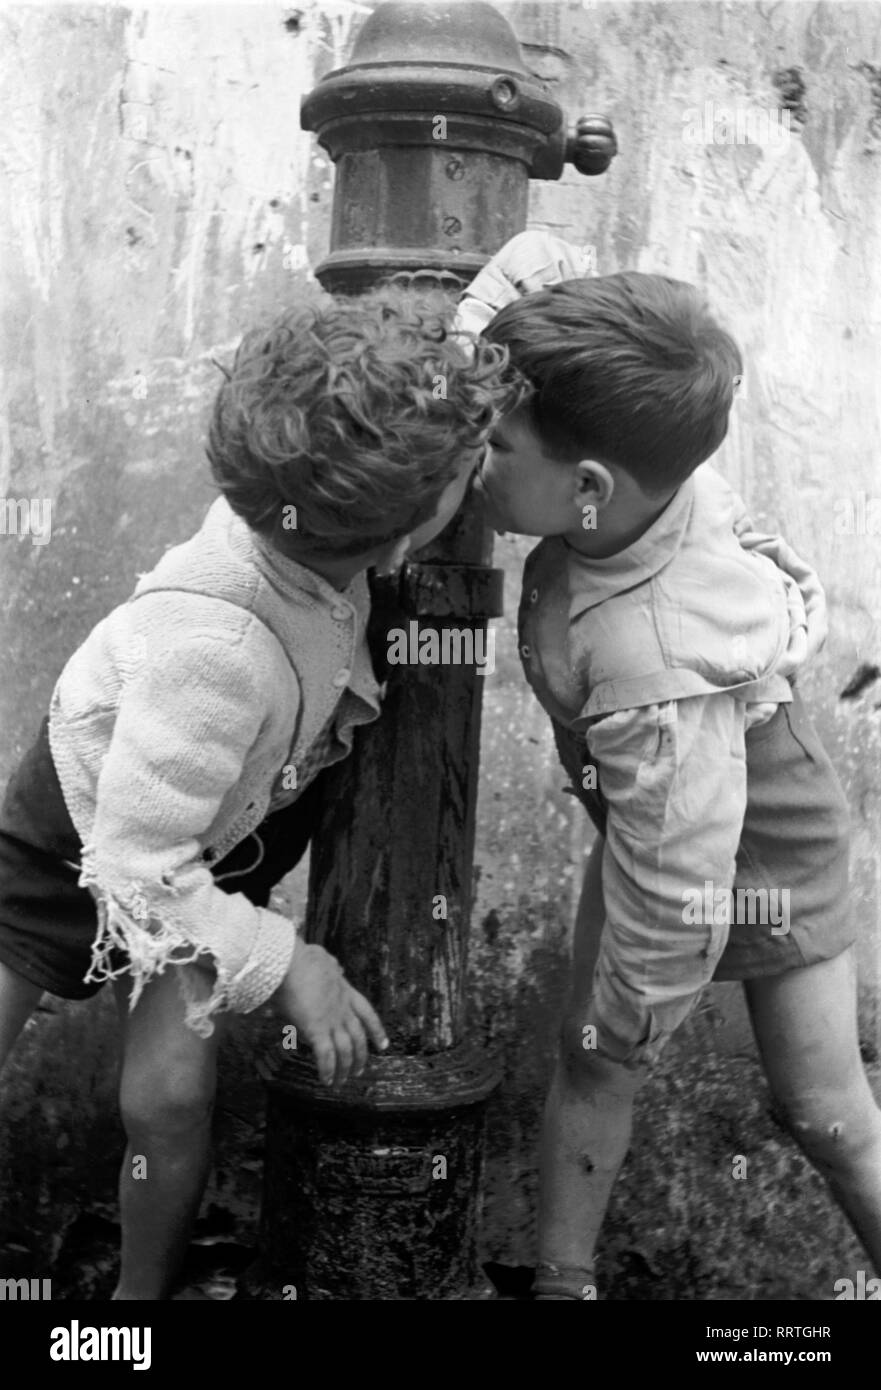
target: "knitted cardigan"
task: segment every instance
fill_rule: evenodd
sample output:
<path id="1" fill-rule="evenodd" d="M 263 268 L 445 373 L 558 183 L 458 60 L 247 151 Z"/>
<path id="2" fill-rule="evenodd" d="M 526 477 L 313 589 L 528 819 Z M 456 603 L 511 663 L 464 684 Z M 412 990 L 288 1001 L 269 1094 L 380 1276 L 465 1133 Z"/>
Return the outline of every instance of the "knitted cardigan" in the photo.
<path id="1" fill-rule="evenodd" d="M 64 798 L 83 845 L 80 882 L 97 898 L 99 923 L 88 980 L 112 978 L 128 969 L 134 981 L 130 1005 L 133 1009 L 146 981 L 169 966 L 210 956 L 217 973 L 210 999 L 198 1002 L 182 971 L 189 1025 L 204 1037 L 213 1033 L 212 1015 L 219 1009 L 250 1012 L 275 992 L 288 968 L 296 936 L 293 922 L 218 887 L 208 867 L 249 835 L 267 814 L 290 799 L 291 770 L 319 761 L 324 766 L 347 755 L 354 726 L 377 718 L 381 704 L 364 637 L 370 599 L 363 573 L 342 593 L 313 572 L 273 551 L 219 498 L 196 536 L 167 552 L 129 600 L 100 622 L 67 663 L 54 689 L 50 717 L 50 742 Z M 128 963 L 114 969 L 113 949 L 123 949 Z"/>

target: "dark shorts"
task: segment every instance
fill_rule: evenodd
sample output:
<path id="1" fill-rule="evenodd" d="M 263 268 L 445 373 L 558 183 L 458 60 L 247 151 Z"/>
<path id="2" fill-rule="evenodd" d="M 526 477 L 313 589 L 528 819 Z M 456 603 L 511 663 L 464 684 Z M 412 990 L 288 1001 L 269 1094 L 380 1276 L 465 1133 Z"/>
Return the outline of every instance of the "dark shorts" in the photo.
<path id="1" fill-rule="evenodd" d="M 761 923 L 735 920 L 713 978 L 720 980 L 738 980 L 778 974 L 835 957 L 855 941 L 857 932 L 848 901 L 848 855 L 849 809 L 836 773 L 808 717 L 797 690 L 793 691 L 793 703 L 781 705 L 771 720 L 747 733 L 747 806 L 736 864 L 734 889 L 789 889 L 790 930 L 777 936 Z M 582 789 L 582 768 L 591 762 L 583 734 L 577 734 L 553 720 L 557 748 L 574 790 L 600 833 L 604 835 L 607 810 L 601 792 Z"/>
<path id="2" fill-rule="evenodd" d="M 37 739 L 10 779 L 0 813 L 0 960 L 24 978 L 50 992 L 68 999 L 85 999 L 96 993 L 102 983 L 83 983 L 91 962 L 91 946 L 97 931 L 96 903 L 89 891 L 78 885 L 79 871 L 69 865 L 79 862 L 82 846 L 66 808 L 48 743 L 48 719 L 44 719 Z M 257 906 L 266 907 L 272 889 L 303 856 L 316 823 L 321 775 L 292 804 L 266 818 L 250 836 L 210 869 L 222 891 L 243 894 Z M 264 853 L 258 867 L 249 869 L 259 856 L 256 837 L 261 841 Z"/>

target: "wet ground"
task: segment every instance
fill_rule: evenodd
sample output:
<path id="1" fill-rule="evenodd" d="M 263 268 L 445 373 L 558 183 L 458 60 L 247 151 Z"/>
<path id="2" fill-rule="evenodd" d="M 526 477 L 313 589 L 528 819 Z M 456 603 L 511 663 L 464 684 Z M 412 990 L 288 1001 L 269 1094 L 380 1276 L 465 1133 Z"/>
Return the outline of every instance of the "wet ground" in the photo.
<path id="1" fill-rule="evenodd" d="M 632 1148 L 614 1193 L 598 1255 L 598 1297 L 611 1301 L 831 1300 L 834 1281 L 867 1267 L 865 1256 L 823 1184 L 796 1149 L 776 1115 L 742 1016 L 735 986 L 715 987 L 677 1037 L 639 1098 Z M 53 1299 L 107 1299 L 115 1283 L 119 1245 L 116 1181 L 124 1144 L 116 1109 L 115 1011 L 107 991 L 86 1005 L 70 1006 L 48 996 L 23 1035 L 4 1073 L 0 1157 L 0 1277 L 51 1277 Z M 501 1059 L 505 1077 L 487 1115 L 487 1156 L 479 1256 L 484 1275 L 467 1294 L 475 1299 L 526 1297 L 535 1253 L 536 1152 L 542 1104 L 551 1066 L 556 1022 L 565 987 L 567 946 L 560 924 L 530 907 L 529 954 L 513 989 L 505 956 L 523 949 L 508 931 L 504 911 L 479 917 L 473 943 L 476 989 L 472 1032 Z M 220 1059 L 214 1166 L 175 1298 L 225 1301 L 237 1296 L 237 1282 L 255 1259 L 261 1195 L 265 1099 L 257 1064 L 261 1050 L 277 1039 L 277 1021 L 257 1015 L 235 1020 Z M 881 1092 L 881 1067 L 867 1045 L 865 1055 L 877 1092 Z"/>
<path id="2" fill-rule="evenodd" d="M 670 1058 L 646 1089 L 638 1114 L 633 1147 L 613 1198 L 601 1247 L 597 1280 L 600 1298 L 614 1301 L 831 1300 L 833 1281 L 866 1266 L 866 1259 L 819 1179 L 795 1149 L 774 1114 L 755 1060 L 695 1055 L 694 1045 L 713 1020 L 699 1019 L 688 1050 Z M 107 1299 L 115 1282 L 119 1244 L 114 1175 L 123 1146 L 118 1122 L 106 1117 L 79 1135 L 94 1154 L 90 1177 L 83 1179 L 81 1155 L 71 1154 L 72 1140 L 63 1124 L 34 1097 L 37 1108 L 12 1120 L 12 1142 L 23 1119 L 31 1138 L 30 1157 L 14 1165 L 34 1179 L 13 1210 L 5 1212 L 0 1242 L 0 1275 L 13 1278 L 52 1273 L 53 1299 Z M 250 1033 L 228 1044 L 217 1122 L 217 1159 L 175 1298 L 226 1301 L 236 1296 L 237 1282 L 256 1256 L 263 1134 L 262 1104 L 255 1114 Z M 535 1168 L 511 1164 L 512 1126 L 520 1129 L 514 1149 L 534 1152 L 542 1094 L 537 1089 L 498 1099 L 489 1112 L 486 1196 L 480 1254 L 486 1277 L 469 1292 L 472 1299 L 527 1297 L 534 1237 Z M 747 1159 L 744 1180 L 735 1178 L 738 1157 Z M 881 1084 L 878 1064 L 870 1069 Z"/>

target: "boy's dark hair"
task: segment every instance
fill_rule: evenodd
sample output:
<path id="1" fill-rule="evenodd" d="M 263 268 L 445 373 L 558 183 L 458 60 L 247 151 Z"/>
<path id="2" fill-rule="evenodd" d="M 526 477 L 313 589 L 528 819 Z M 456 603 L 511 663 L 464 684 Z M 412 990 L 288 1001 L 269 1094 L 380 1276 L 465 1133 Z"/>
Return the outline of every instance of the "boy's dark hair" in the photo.
<path id="1" fill-rule="evenodd" d="M 697 290 L 689 284 L 653 274 L 624 272 L 606 276 L 568 281 L 528 295 L 504 308 L 483 331 L 485 337 L 508 348 L 512 365 L 533 388 L 527 399 L 533 426 L 549 452 L 566 461 L 587 458 L 622 467 L 648 494 L 662 494 L 679 487 L 698 465 L 714 453 L 726 435 L 736 378 L 743 370 L 740 352 L 733 338 L 715 322 Z"/>
<path id="2" fill-rule="evenodd" d="M 341 558 L 363 554 L 406 534 L 428 519 L 460 467 L 464 453 L 482 446 L 498 415 L 512 400 L 512 384 L 502 384 L 507 355 L 502 347 L 451 332 L 453 305 L 441 292 L 386 286 L 357 298 L 324 298 L 287 311 L 268 326 L 246 334 L 215 400 L 207 448 L 214 480 L 234 510 L 256 531 L 289 554 L 319 553 Z"/>

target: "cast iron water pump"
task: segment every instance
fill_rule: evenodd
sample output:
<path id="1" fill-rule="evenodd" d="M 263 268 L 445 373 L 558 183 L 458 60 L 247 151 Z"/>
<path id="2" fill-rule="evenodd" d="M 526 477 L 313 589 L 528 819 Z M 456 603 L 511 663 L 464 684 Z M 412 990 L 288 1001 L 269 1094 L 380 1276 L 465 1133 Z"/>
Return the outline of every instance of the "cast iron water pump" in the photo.
<path id="1" fill-rule="evenodd" d="M 389 675 L 383 717 L 358 736 L 353 755 L 326 775 L 324 812 L 312 848 L 307 936 L 336 953 L 350 979 L 377 1007 L 392 1040 L 391 1056 L 374 1057 L 365 1076 L 332 1093 L 320 1086 L 309 1056 L 276 1048 L 271 1060 L 259 1285 L 268 1298 L 293 1285 L 298 1299 L 435 1299 L 467 1297 L 476 1275 L 476 1238 L 486 1101 L 500 1078 L 494 1062 L 465 1035 L 465 991 L 478 769 L 482 681 L 474 665 L 385 667 L 391 629 L 470 629 L 475 635 L 501 613 L 502 572 L 490 568 L 492 542 L 476 503 L 469 502 L 446 531 L 393 581 L 373 582 L 372 650 L 378 678 Z M 616 151 L 609 122 L 585 116 L 570 133 L 548 87 L 526 69 L 514 30 L 491 5 L 474 0 L 389 0 L 378 5 L 359 31 L 349 64 L 325 76 L 302 103 L 302 121 L 337 164 L 330 253 L 315 271 L 326 290 L 355 294 L 399 271 L 423 271 L 442 283 L 452 273 L 467 282 L 502 244 L 526 225 L 529 178 L 558 178 L 568 158 L 582 173 L 602 173 Z"/>

